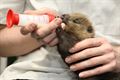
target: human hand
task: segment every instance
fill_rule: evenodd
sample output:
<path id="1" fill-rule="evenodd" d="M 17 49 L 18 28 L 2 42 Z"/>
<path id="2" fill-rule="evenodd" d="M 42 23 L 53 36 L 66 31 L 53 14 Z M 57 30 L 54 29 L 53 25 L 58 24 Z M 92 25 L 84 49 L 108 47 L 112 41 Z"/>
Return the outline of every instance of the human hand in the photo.
<path id="1" fill-rule="evenodd" d="M 97 75 L 108 72 L 113 71 L 116 69 L 117 65 L 116 52 L 113 47 L 108 41 L 103 38 L 88 38 L 90 39 L 86 39 L 80 42 L 79 42 L 73 46 L 70 50 L 71 53 L 76 53 L 72 55 L 67 57 L 65 60 L 68 64 L 74 63 L 76 64 L 72 64 L 70 67 L 71 70 L 74 71 L 78 71 L 83 70 L 80 74 L 79 72 L 79 76 L 82 78 L 85 78 Z M 90 68 L 90 67 L 95 67 L 91 69 Z M 90 69 L 87 69 L 88 68 Z M 86 69 L 84 70 L 83 69 Z"/>
<path id="2" fill-rule="evenodd" d="M 43 26 L 32 23 L 29 24 L 24 27 L 21 28 L 21 32 L 24 36 L 25 35 L 29 33 L 31 33 L 32 37 L 33 37 L 40 41 L 44 42 L 44 43 L 49 45 L 52 46 L 56 45 L 58 41 L 57 36 L 56 38 L 56 34 L 54 30 L 59 26 L 62 21 L 60 18 L 57 18 L 55 19 L 51 22 L 47 24 L 43 25 L 41 25 Z M 25 12 L 25 14 L 36 15 L 41 15 L 47 13 L 54 15 L 58 15 L 56 14 L 58 13 L 52 10 L 47 8 L 42 8 L 44 9 L 36 10 L 30 10 Z M 40 26 L 41 26 L 42 27 L 38 27 Z"/>

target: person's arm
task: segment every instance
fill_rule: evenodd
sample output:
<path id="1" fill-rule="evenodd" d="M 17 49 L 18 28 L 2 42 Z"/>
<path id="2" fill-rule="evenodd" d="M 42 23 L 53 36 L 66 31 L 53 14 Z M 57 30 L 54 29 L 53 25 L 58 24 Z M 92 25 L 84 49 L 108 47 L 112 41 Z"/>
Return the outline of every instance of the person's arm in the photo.
<path id="1" fill-rule="evenodd" d="M 41 44 L 35 40 L 35 39 L 30 36 L 32 35 L 27 35 L 25 36 L 20 33 L 20 27 L 14 27 L 10 29 L 6 28 L 0 30 L 0 56 L 17 56 L 25 54 L 30 52 L 31 51 L 32 51 L 37 48 L 40 47 Z M 1 27 L 2 27 L 4 26 L 0 26 Z"/>
<path id="2" fill-rule="evenodd" d="M 57 18 L 55 19 L 51 22 L 42 27 L 37 29 L 37 31 L 35 27 L 39 26 L 40 25 L 36 25 L 32 23 L 31 25 L 31 23 L 27 25 L 20 29 L 20 27 L 5 28 L 0 30 L 0 56 L 17 56 L 26 54 L 30 52 L 44 44 L 48 44 L 48 45 L 52 46 L 56 45 L 58 40 L 57 40 L 55 32 L 51 32 L 54 30 L 59 26 L 62 21 L 60 18 Z M 19 32 L 23 30 L 22 29 L 28 32 L 29 33 L 33 32 L 33 30 L 35 34 L 36 33 L 39 37 L 43 37 L 41 38 L 43 39 L 38 42 L 35 38 L 31 38 L 33 37 L 29 34 L 25 35 L 23 35 Z M 38 11 L 36 10 L 28 11 L 27 15 L 28 14 L 41 14 L 49 12 L 45 9 L 45 11 L 44 9 L 41 13 L 38 9 Z M 0 27 L 4 27 L 2 26 L 0 26 Z"/>
<path id="3" fill-rule="evenodd" d="M 3 25 L 0 25 L 0 56 L 16 56 L 25 54 L 39 47 L 41 45 L 34 39 L 30 37 L 32 36 L 28 35 L 24 36 L 20 33 L 20 27 L 15 27 L 10 29 L 6 28 L 2 28 L 4 27 L 2 26 L 7 27 Z M 9 0 L 1 0 L 0 3 L 0 23 L 5 23 L 5 18 L 7 11 L 9 8 L 14 10 L 15 12 L 22 13 L 24 11 L 25 1 L 26 0 L 19 1 L 19 0 L 17 1 L 13 0 L 7 1 Z M 19 10 L 20 9 L 22 10 Z"/>

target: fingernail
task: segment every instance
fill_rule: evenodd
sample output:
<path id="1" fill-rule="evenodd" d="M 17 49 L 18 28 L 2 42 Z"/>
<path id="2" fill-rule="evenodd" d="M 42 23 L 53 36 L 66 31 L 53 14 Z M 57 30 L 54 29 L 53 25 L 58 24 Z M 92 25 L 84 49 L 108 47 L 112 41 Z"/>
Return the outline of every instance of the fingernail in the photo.
<path id="1" fill-rule="evenodd" d="M 56 18 L 55 21 L 57 24 L 57 25 L 61 25 L 62 20 L 60 18 Z"/>
<path id="2" fill-rule="evenodd" d="M 72 48 L 68 51 L 72 53 L 73 51 L 74 53 L 74 48 Z"/>
<path id="3" fill-rule="evenodd" d="M 69 57 L 65 59 L 65 62 L 70 63 L 71 61 L 71 57 L 70 59 Z"/>
<path id="4" fill-rule="evenodd" d="M 22 27 L 20 30 L 21 34 L 26 35 L 30 32 L 24 28 L 26 27 Z"/>
<path id="5" fill-rule="evenodd" d="M 74 66 L 70 66 L 70 70 L 75 71 L 76 69 L 76 67 Z"/>
<path id="6" fill-rule="evenodd" d="M 84 77 L 84 75 L 85 74 L 81 73 L 80 72 L 79 77 L 83 78 L 81 77 Z"/>

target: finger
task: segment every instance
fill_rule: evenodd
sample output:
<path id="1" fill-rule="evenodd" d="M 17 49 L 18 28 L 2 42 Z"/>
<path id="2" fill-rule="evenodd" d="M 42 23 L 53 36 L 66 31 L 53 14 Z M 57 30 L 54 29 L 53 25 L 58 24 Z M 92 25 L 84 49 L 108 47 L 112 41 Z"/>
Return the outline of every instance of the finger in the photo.
<path id="1" fill-rule="evenodd" d="M 27 10 L 24 12 L 25 14 L 36 15 L 41 15 L 47 13 L 51 14 L 56 16 L 57 14 L 58 13 L 54 10 L 47 8 L 42 8 L 39 10 Z"/>
<path id="2" fill-rule="evenodd" d="M 67 63 L 71 63 L 79 61 L 93 57 L 99 56 L 105 54 L 107 54 L 108 52 L 108 54 L 112 52 L 114 52 L 112 47 L 108 44 L 104 44 L 99 47 L 89 48 L 79 52 L 67 57 L 65 60 Z"/>
<path id="3" fill-rule="evenodd" d="M 52 32 L 54 33 L 52 33 L 44 38 L 43 41 L 47 44 L 49 44 L 52 40 L 56 38 L 56 33 Z"/>
<path id="4" fill-rule="evenodd" d="M 37 29 L 37 25 L 33 23 L 31 23 L 21 28 L 20 32 L 24 35 L 25 35 L 32 32 Z"/>
<path id="5" fill-rule="evenodd" d="M 78 44 L 74 44 L 76 45 L 72 47 L 69 51 L 72 53 L 83 50 L 84 49 L 93 47 L 97 47 L 101 45 L 105 42 L 107 42 L 105 39 L 101 38 L 88 38 L 90 39 L 86 39 L 82 41 L 77 43 Z"/>
<path id="6" fill-rule="evenodd" d="M 70 56 L 69 56 L 64 60 L 68 63 L 71 63 L 79 61 L 93 57 L 99 56 L 103 54 L 104 54 L 104 49 L 100 47 L 97 47 L 93 48 L 89 48 L 82 51 L 74 54 Z"/>
<path id="7" fill-rule="evenodd" d="M 112 62 L 103 66 L 95 68 L 95 69 L 84 71 L 79 74 L 79 75 L 81 78 L 85 78 L 93 76 L 102 74 L 108 72 L 113 71 L 116 65 L 116 63 L 117 62 L 113 61 Z"/>
<path id="8" fill-rule="evenodd" d="M 57 45 L 58 42 L 58 38 L 55 38 L 55 39 L 48 44 L 48 45 L 52 47 L 53 46 Z"/>
<path id="9" fill-rule="evenodd" d="M 115 58 L 113 55 L 113 53 L 109 53 L 111 54 L 107 54 L 105 55 L 92 58 L 89 59 L 78 63 L 74 64 L 70 66 L 70 69 L 74 71 L 86 69 L 92 67 L 98 66 L 101 65 L 106 64 L 114 60 Z"/>
<path id="10" fill-rule="evenodd" d="M 43 38 L 47 36 L 52 33 L 52 31 L 56 29 L 62 21 L 60 18 L 57 18 L 55 19 L 51 22 L 45 26 L 38 29 L 36 33 L 40 36 L 39 37 Z"/>

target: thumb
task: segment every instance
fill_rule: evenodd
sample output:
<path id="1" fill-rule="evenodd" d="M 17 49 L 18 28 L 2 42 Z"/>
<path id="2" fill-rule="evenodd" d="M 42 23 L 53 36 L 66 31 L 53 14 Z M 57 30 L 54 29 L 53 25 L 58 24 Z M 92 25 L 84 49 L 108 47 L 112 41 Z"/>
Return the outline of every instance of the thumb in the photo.
<path id="1" fill-rule="evenodd" d="M 61 24 L 62 20 L 59 18 L 54 19 L 52 22 L 51 22 L 45 25 L 47 26 L 43 27 L 42 27 L 37 30 L 37 34 L 42 38 L 47 36 L 47 35 L 51 34 L 53 30 L 54 30 Z M 38 24 L 38 26 L 39 26 L 39 25 Z"/>
<path id="2" fill-rule="evenodd" d="M 50 31 L 57 28 L 59 25 L 60 27 L 61 22 L 62 24 L 62 19 L 61 18 L 57 18 L 53 20 L 53 21 L 48 24 L 49 28 Z"/>

